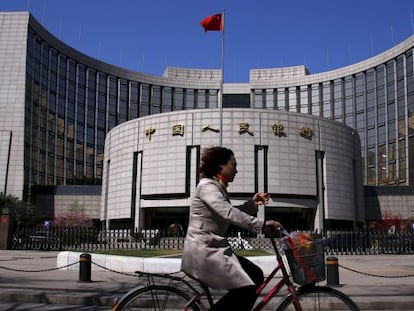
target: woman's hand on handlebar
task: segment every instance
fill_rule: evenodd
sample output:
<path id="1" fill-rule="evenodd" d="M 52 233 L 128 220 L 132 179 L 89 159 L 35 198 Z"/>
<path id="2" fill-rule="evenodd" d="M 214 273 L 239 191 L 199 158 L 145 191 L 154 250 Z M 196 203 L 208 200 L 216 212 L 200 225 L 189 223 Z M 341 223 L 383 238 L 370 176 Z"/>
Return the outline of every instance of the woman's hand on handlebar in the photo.
<path id="1" fill-rule="evenodd" d="M 266 233 L 273 237 L 280 237 L 289 236 L 290 234 L 283 226 L 280 222 L 273 220 L 267 220 L 264 225 L 263 232 L 264 233 Z"/>
<path id="2" fill-rule="evenodd" d="M 269 228 L 272 231 L 279 231 L 283 229 L 283 227 L 281 223 L 277 221 L 273 220 L 266 220 L 265 223 L 265 227 Z"/>
<path id="3" fill-rule="evenodd" d="M 270 234 L 272 236 L 279 236 L 281 231 L 285 230 L 284 229 L 281 223 L 277 221 L 273 220 L 266 220 L 264 225 L 263 228 L 263 232 L 266 233 Z"/>

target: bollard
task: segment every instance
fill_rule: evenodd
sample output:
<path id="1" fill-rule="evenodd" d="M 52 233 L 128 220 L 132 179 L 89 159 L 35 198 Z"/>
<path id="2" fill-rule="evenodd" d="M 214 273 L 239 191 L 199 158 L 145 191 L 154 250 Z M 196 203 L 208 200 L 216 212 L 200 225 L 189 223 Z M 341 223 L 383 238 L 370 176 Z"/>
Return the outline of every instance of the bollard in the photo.
<path id="1" fill-rule="evenodd" d="M 338 258 L 334 257 L 328 257 L 326 260 L 327 280 L 327 285 L 333 286 L 337 286 L 339 285 L 339 281 L 338 262 Z"/>
<path id="2" fill-rule="evenodd" d="M 80 255 L 79 266 L 79 282 L 91 282 L 91 255 L 89 254 L 85 253 Z"/>

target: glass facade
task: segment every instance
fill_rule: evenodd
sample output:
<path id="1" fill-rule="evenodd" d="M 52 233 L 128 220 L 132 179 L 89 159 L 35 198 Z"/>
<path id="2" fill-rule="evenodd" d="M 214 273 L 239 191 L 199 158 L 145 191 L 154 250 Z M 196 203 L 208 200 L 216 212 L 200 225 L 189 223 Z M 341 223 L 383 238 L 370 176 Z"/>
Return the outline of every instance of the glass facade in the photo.
<path id="1" fill-rule="evenodd" d="M 397 57 L 375 67 L 344 77 L 307 85 L 300 85 L 287 88 L 283 87 L 271 89 L 253 89 L 254 99 L 253 107 L 272 109 L 269 104 L 271 93 L 276 95 L 277 109 L 295 112 L 307 113 L 344 123 L 357 131 L 361 139 L 361 151 L 363 159 L 363 176 L 365 185 L 399 185 L 403 186 L 414 185 L 414 156 L 413 152 L 414 134 L 413 130 L 414 120 L 414 88 L 413 65 L 413 50 L 409 49 Z"/>
<path id="2" fill-rule="evenodd" d="M 179 110 L 217 108 L 219 100 L 219 87 L 213 87 L 205 80 L 188 85 L 199 85 L 199 88 L 185 87 L 181 80 L 166 79 L 167 83 L 149 83 L 149 79 L 139 79 L 140 74 L 119 76 L 99 69 L 91 63 L 81 61 L 82 57 L 69 56 L 64 49 L 44 40 L 29 24 L 27 42 L 25 102 L 24 186 L 85 185 L 98 185 L 102 183 L 103 153 L 106 133 L 114 127 L 126 121 L 150 115 Z M 224 107 L 236 107 L 238 102 L 243 107 L 286 111 L 313 115 L 341 122 L 355 129 L 361 138 L 361 152 L 363 160 L 363 177 L 365 185 L 412 185 L 414 181 L 414 104 L 413 49 L 412 45 L 397 56 L 369 68 L 351 74 L 324 80 L 307 79 L 307 75 L 296 81 L 305 81 L 300 84 L 278 86 L 278 81 L 267 83 L 264 88 L 249 87 L 250 93 L 224 94 Z M 117 68 L 111 65 L 115 73 Z"/>
<path id="3" fill-rule="evenodd" d="M 104 145 L 106 133 L 115 126 L 129 120 L 149 115 L 178 110 L 206 108 L 216 108 L 218 104 L 218 89 L 195 89 L 156 85 L 130 80 L 104 72 L 71 58 L 42 40 L 39 35 L 29 27 L 27 47 L 25 132 L 25 185 L 36 186 L 75 185 L 99 185 L 102 181 L 102 172 Z"/>

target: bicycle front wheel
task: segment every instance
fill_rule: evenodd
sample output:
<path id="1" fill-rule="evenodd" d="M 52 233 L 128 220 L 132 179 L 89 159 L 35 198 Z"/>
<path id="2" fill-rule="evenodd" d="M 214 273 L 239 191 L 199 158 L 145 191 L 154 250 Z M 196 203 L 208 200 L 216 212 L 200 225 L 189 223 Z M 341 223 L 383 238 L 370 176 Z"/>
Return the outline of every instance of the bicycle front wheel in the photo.
<path id="1" fill-rule="evenodd" d="M 297 296 L 300 304 L 303 311 L 330 310 L 345 310 L 360 311 L 359 307 L 352 301 L 350 297 L 339 291 L 335 289 L 329 287 L 323 286 L 304 286 L 298 289 Z M 293 297 L 290 295 L 281 302 L 281 303 L 277 309 L 278 311 L 287 310 L 295 311 L 296 310 Z"/>
<path id="2" fill-rule="evenodd" d="M 197 311 L 201 310 L 197 302 L 191 301 L 191 297 L 186 293 L 174 287 L 161 285 L 151 285 L 138 288 L 132 290 L 122 297 L 120 301 L 113 307 L 113 311 L 158 310 L 156 311 L 169 310 L 179 310 L 181 311 L 186 310 Z"/>

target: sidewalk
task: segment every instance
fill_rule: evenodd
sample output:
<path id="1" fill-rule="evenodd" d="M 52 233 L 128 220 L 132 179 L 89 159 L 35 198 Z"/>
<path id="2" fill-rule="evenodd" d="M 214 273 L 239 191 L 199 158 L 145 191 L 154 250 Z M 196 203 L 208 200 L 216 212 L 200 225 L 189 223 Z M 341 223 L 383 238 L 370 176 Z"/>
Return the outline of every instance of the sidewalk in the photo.
<path id="1" fill-rule="evenodd" d="M 119 273 L 108 271 L 101 271 L 91 270 L 91 282 L 79 282 L 80 276 L 78 270 L 56 270 L 58 252 L 16 251 L 0 251 L 0 302 L 24 302 L 79 305 L 95 305 L 108 306 L 108 311 L 114 299 L 120 296 L 142 281 L 127 272 Z M 339 265 L 339 284 L 336 288 L 350 296 L 360 306 L 361 310 L 414 310 L 414 255 L 385 255 L 381 256 L 337 256 Z M 162 266 L 162 259 L 152 269 Z M 380 275 L 389 277 L 375 277 L 370 275 Z M 92 253 L 92 267 L 94 262 L 94 257 Z M 351 271 L 343 267 L 345 267 L 359 272 Z M 264 267 L 265 271 L 269 267 Z"/>

